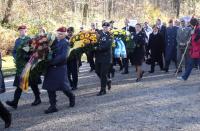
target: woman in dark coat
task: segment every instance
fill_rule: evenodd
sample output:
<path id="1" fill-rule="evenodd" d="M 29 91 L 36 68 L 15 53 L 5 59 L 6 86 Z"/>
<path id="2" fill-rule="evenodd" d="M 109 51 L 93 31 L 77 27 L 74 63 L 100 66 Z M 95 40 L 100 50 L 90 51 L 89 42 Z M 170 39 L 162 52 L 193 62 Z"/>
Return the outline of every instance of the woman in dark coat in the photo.
<path id="1" fill-rule="evenodd" d="M 45 74 L 43 86 L 42 88 L 46 90 L 47 90 L 49 98 L 50 106 L 45 112 L 46 114 L 50 113 L 57 112 L 56 103 L 56 91 L 63 91 L 63 92 L 69 99 L 70 103 L 70 107 L 73 107 L 75 104 L 75 95 L 71 92 L 71 88 L 69 84 L 67 72 L 67 58 L 69 50 L 70 45 L 67 39 L 66 38 L 66 33 L 67 29 L 64 27 L 62 27 L 57 30 L 57 38 L 53 43 L 51 47 L 52 52 L 53 50 L 52 60 L 49 61 L 48 66 L 47 73 Z"/>
<path id="2" fill-rule="evenodd" d="M 159 65 L 161 70 L 163 70 L 163 55 L 162 57 L 164 50 L 164 41 L 162 36 L 160 32 L 159 34 L 159 29 L 155 24 L 153 27 L 153 33 L 151 33 L 149 38 L 148 49 L 150 52 L 151 67 L 151 71 L 150 69 L 149 73 L 153 73 L 154 71 L 155 66 L 155 62 L 158 62 Z"/>
<path id="3" fill-rule="evenodd" d="M 136 33 L 133 33 L 131 39 L 132 37 L 133 42 L 135 43 L 135 47 L 132 58 L 133 64 L 136 68 L 137 73 L 137 77 L 136 82 L 139 82 L 141 79 L 143 75 L 144 71 L 142 69 L 142 67 L 141 67 L 144 60 L 145 52 L 145 33 L 142 32 L 142 29 L 141 24 L 136 24 Z"/>

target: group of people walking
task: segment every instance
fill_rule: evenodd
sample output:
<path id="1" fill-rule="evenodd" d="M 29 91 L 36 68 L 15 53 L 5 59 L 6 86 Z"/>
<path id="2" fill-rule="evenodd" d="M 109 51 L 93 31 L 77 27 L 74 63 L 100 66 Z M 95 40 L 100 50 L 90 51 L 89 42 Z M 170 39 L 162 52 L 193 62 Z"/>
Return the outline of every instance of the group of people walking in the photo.
<path id="1" fill-rule="evenodd" d="M 107 90 L 111 90 L 111 73 L 114 78 L 115 69 L 115 65 L 119 63 L 122 74 L 129 74 L 129 63 L 135 67 L 136 71 L 136 82 L 141 81 L 144 73 L 142 65 L 146 60 L 146 63 L 151 65 L 149 73 L 154 73 L 157 62 L 162 71 L 168 72 L 171 61 L 175 61 L 176 72 L 182 72 L 182 58 L 185 58 L 185 73 L 177 79 L 183 80 L 187 80 L 194 66 L 200 66 L 200 28 L 198 20 L 192 17 L 190 23 L 186 23 L 185 19 L 181 19 L 179 23 L 177 20 L 175 26 L 173 20 L 169 20 L 169 25 L 167 28 L 165 23 L 161 23 L 160 18 L 151 28 L 146 21 L 143 25 L 138 23 L 134 27 L 130 25 L 128 19 L 125 20 L 125 27 L 121 30 L 125 30 L 129 36 L 131 42 L 124 41 L 127 55 L 115 57 L 113 54 L 115 47 L 113 47 L 113 38 L 110 31 L 115 29 L 114 25 L 114 21 L 108 22 L 103 21 L 101 30 L 97 29 L 94 23 L 91 24 L 91 30 L 96 31 L 99 35 L 99 41 L 93 50 L 86 52 L 87 57 L 91 68 L 89 72 L 95 71 L 100 80 L 101 88 L 97 95 L 98 96 L 105 95 Z M 35 99 L 31 105 L 34 106 L 41 104 L 40 92 L 38 86 L 39 84 L 43 83 L 42 89 L 47 90 L 50 106 L 45 112 L 47 114 L 59 111 L 58 110 L 56 104 L 56 91 L 62 91 L 69 99 L 69 107 L 75 107 L 75 96 L 72 90 L 78 89 L 78 76 L 79 68 L 81 65 L 81 56 L 75 56 L 70 59 L 67 57 L 69 53 L 71 45 L 69 40 L 73 35 L 74 31 L 73 27 L 65 28 L 67 27 L 61 27 L 57 29 L 57 35 L 51 47 L 53 49 L 52 59 L 48 63 L 48 67 L 44 77 L 44 81 L 42 82 L 40 75 L 42 74 L 37 75 L 34 79 L 29 79 L 29 85 L 33 91 Z M 17 87 L 14 93 L 14 98 L 10 101 L 6 101 L 7 105 L 15 109 L 17 109 L 22 90 L 19 84 L 22 71 L 29 59 L 32 52 L 23 49 L 25 43 L 26 45 L 31 38 L 27 34 L 27 27 L 23 25 L 18 28 L 19 33 L 19 37 L 16 41 L 13 51 L 13 55 L 16 65 L 16 73 L 14 83 L 13 85 Z M 0 115 L 5 122 L 5 128 L 9 127 L 11 122 L 11 115 L 7 109 L 0 103 Z M 1 84 L 0 93 L 5 92 L 5 85 L 3 81 L 3 75 L 1 70 Z M 44 28 L 39 28 L 39 35 L 43 35 L 45 32 Z"/>

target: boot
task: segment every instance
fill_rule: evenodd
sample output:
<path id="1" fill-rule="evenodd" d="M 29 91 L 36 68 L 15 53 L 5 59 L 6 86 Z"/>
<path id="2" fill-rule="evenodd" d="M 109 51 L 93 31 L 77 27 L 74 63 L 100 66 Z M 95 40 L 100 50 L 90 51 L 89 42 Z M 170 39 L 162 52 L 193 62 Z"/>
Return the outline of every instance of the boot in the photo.
<path id="1" fill-rule="evenodd" d="M 0 88 L 0 94 L 5 93 L 6 89 L 5 91 L 5 88 Z"/>
<path id="2" fill-rule="evenodd" d="M 31 105 L 33 106 L 36 106 L 42 103 L 41 102 L 40 96 L 38 99 L 37 97 Z"/>
<path id="3" fill-rule="evenodd" d="M 107 83 L 108 89 L 109 90 L 111 90 L 111 81 L 110 79 Z"/>
<path id="4" fill-rule="evenodd" d="M 152 70 L 150 70 L 149 73 L 154 73 L 154 71 Z"/>
<path id="5" fill-rule="evenodd" d="M 72 87 L 72 90 L 77 90 L 79 88 L 75 87 Z"/>
<path id="6" fill-rule="evenodd" d="M 51 105 L 48 109 L 43 112 L 46 114 L 48 114 L 53 113 L 58 111 L 59 110 L 55 107 L 57 106 L 53 106 Z"/>
<path id="7" fill-rule="evenodd" d="M 69 105 L 70 107 L 74 107 L 75 105 L 75 96 L 76 95 L 72 94 L 71 95 L 69 98 L 70 104 Z"/>
<path id="8" fill-rule="evenodd" d="M 14 100 L 12 101 L 6 101 L 6 104 L 11 107 L 15 109 L 17 109 L 18 103 L 19 100 L 22 92 L 23 91 L 19 88 L 21 87 L 17 87 L 14 94 Z"/>
<path id="9" fill-rule="evenodd" d="M 106 90 L 101 90 L 97 95 L 97 96 L 101 96 L 106 94 Z"/>
<path id="10" fill-rule="evenodd" d="M 35 97 L 35 99 L 33 103 L 30 105 L 35 106 L 36 106 L 40 104 L 41 104 L 40 93 L 38 86 L 39 85 L 32 84 L 31 86 L 33 93 Z"/>
<path id="11" fill-rule="evenodd" d="M 151 66 L 151 71 L 150 69 L 149 73 L 154 73 L 155 64 L 152 63 Z"/>
<path id="12" fill-rule="evenodd" d="M 6 104 L 11 107 L 15 109 L 17 109 L 18 104 L 13 100 L 14 101 L 6 101 Z"/>
<path id="13" fill-rule="evenodd" d="M 5 123 L 5 128 L 9 128 L 11 124 L 11 116 L 10 112 L 6 109 L 2 103 L 0 101 L 0 115 L 4 121 Z"/>
<path id="14" fill-rule="evenodd" d="M 64 91 L 64 93 L 69 99 L 69 105 L 70 107 L 74 107 L 75 105 L 75 95 L 70 91 Z"/>

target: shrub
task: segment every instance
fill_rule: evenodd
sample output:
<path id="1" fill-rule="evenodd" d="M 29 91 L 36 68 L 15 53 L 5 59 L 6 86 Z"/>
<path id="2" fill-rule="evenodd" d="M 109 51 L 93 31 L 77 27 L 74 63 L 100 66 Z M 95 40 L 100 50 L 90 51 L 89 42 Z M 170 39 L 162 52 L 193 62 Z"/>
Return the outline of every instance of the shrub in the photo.
<path id="1" fill-rule="evenodd" d="M 6 29 L 0 26 L 0 49 L 3 56 L 6 55 L 11 54 L 14 44 L 15 38 L 16 40 L 16 34 L 18 34 L 14 31 L 9 29 Z"/>

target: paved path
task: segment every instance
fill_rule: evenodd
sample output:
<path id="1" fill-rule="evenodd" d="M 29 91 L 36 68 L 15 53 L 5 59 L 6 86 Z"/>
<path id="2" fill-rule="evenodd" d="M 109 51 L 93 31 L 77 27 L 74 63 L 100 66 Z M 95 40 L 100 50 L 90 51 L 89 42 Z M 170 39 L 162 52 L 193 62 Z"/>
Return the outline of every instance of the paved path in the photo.
<path id="1" fill-rule="evenodd" d="M 174 70 L 173 69 L 167 74 L 158 70 L 153 74 L 145 73 L 143 81 L 135 84 L 135 75 L 133 67 L 130 67 L 130 74 L 126 75 L 121 75 L 118 70 L 114 79 L 112 89 L 107 95 L 98 97 L 96 95 L 99 90 L 100 83 L 95 73 L 88 73 L 89 68 L 87 64 L 85 64 L 80 68 L 79 81 L 79 89 L 75 93 L 77 97 L 75 108 L 69 108 L 68 105 L 69 104 L 68 100 L 63 93 L 58 92 L 57 94 L 58 106 L 59 112 L 49 115 L 45 115 L 43 112 L 49 105 L 46 91 L 42 90 L 42 104 L 36 107 L 31 107 L 30 105 L 33 100 L 33 95 L 31 91 L 23 94 L 20 100 L 18 109 L 16 110 L 9 108 L 13 115 L 13 121 L 12 126 L 8 131 L 88 131 L 200 131 L 200 72 L 194 69 L 192 74 L 188 81 L 184 82 L 176 80 L 173 75 Z M 12 98 L 15 88 L 12 87 L 13 77 L 5 78 L 7 90 L 5 94 L 0 95 L 0 100 L 5 101 Z M 0 123 L 0 130 L 4 130 L 2 121 Z M 144 68 L 147 72 L 149 67 L 144 66 Z"/>

